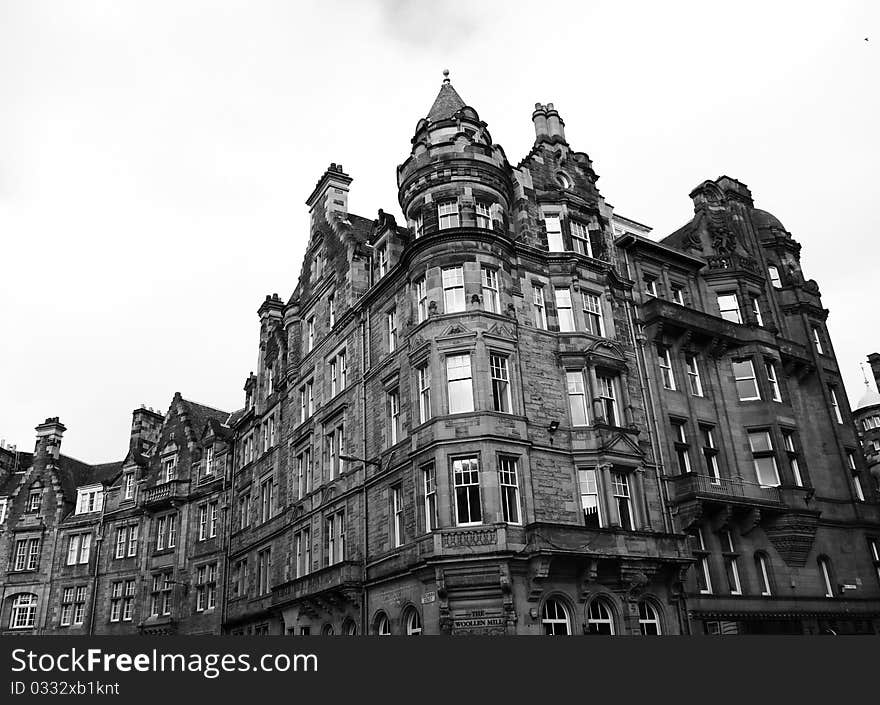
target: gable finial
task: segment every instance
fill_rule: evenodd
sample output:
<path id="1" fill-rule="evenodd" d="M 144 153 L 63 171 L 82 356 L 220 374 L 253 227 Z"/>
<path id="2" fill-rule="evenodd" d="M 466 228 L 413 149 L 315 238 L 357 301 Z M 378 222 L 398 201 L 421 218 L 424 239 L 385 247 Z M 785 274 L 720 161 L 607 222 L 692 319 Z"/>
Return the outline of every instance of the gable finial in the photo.
<path id="1" fill-rule="evenodd" d="M 442 73 L 444 77 L 443 82 L 445 84 L 450 84 L 449 73 L 449 69 L 444 69 Z"/>

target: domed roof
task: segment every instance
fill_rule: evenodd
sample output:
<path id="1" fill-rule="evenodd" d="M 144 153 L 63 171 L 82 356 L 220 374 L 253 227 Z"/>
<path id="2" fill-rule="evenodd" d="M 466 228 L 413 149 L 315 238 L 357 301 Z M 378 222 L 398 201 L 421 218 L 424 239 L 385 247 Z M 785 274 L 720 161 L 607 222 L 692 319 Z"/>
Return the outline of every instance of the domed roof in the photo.
<path id="1" fill-rule="evenodd" d="M 869 388 L 855 406 L 853 410 L 858 410 L 876 405 L 880 407 L 880 392 L 870 389 Z"/>
<path id="2" fill-rule="evenodd" d="M 783 231 L 787 231 L 783 225 L 775 216 L 768 212 L 760 209 L 751 209 L 753 224 L 758 228 L 777 228 Z"/>

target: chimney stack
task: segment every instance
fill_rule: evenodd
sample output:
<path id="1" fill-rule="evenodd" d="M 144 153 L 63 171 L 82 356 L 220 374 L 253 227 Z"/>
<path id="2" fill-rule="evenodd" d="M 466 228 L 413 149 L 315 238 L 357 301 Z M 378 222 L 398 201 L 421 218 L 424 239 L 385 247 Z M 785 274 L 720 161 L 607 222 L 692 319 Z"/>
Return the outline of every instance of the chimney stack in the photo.
<path id="1" fill-rule="evenodd" d="M 554 107 L 553 103 L 548 103 L 546 106 L 546 114 L 548 130 L 550 137 L 559 137 L 565 143 L 564 123 Z"/>
<path id="2" fill-rule="evenodd" d="M 546 111 L 545 107 L 540 103 L 536 103 L 532 118 L 534 125 L 536 137 L 536 141 L 538 141 L 543 137 L 549 137 Z"/>
<path id="3" fill-rule="evenodd" d="M 347 197 L 352 178 L 344 172 L 341 164 L 331 163 L 319 180 L 306 202 L 309 209 L 311 221 L 314 225 L 316 215 L 321 212 L 328 220 L 331 212 L 339 212 L 344 216 L 348 214 L 347 203 Z"/>
<path id="4" fill-rule="evenodd" d="M 130 438 L 130 450 L 142 454 L 154 447 L 158 441 L 159 433 L 164 416 L 143 405 L 138 409 L 134 410 L 132 414 L 132 422 Z"/>
<path id="5" fill-rule="evenodd" d="M 44 423 L 35 427 L 37 437 L 35 453 L 38 454 L 42 452 L 56 460 L 59 458 L 62 438 L 66 428 L 59 420 L 59 417 L 51 417 L 46 419 Z"/>

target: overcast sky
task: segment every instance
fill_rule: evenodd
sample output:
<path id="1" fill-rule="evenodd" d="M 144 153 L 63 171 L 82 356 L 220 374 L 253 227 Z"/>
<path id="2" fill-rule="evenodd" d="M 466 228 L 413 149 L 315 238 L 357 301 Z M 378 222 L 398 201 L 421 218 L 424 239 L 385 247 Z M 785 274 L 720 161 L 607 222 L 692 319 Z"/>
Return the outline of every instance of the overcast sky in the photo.
<path id="1" fill-rule="evenodd" d="M 476 108 L 515 165 L 535 138 L 530 116 L 535 102 L 554 102 L 563 117 L 570 145 L 592 157 L 602 193 L 619 213 L 650 225 L 662 237 L 691 218 L 690 190 L 703 180 L 727 173 L 750 186 L 757 206 L 773 212 L 803 245 L 803 272 L 819 282 L 851 403 L 864 392 L 859 362 L 880 346 L 876 313 L 880 219 L 876 165 L 880 150 L 880 2 L 670 2 L 387 2 L 151 1 L 58 2 L 0 0 L 0 437 L 30 451 L 36 423 L 56 415 L 68 426 L 62 452 L 94 463 L 122 458 L 127 448 L 131 410 L 143 404 L 166 411 L 175 390 L 196 401 L 231 411 L 243 405 L 243 382 L 257 360 L 258 308 L 267 292 L 287 298 L 295 285 L 308 232 L 304 200 L 329 162 L 341 162 L 353 179 L 350 210 L 373 219 L 379 207 L 397 214 L 395 167 L 406 157 L 414 128 L 437 94 L 445 67 L 464 100 Z"/>

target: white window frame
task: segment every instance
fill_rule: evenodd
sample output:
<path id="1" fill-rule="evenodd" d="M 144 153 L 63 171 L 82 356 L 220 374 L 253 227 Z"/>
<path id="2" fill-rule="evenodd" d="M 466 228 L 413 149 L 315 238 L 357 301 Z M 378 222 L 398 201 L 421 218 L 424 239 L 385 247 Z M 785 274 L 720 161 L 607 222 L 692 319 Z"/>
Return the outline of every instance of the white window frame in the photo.
<path id="1" fill-rule="evenodd" d="M 426 276 L 420 276 L 414 283 L 414 290 L 416 302 L 417 318 L 417 323 L 421 323 L 428 319 L 427 289 Z"/>
<path id="2" fill-rule="evenodd" d="M 546 306 L 543 286 L 533 284 L 533 308 L 535 315 L 535 325 L 538 329 L 545 330 L 548 328 L 546 311 Z"/>
<path id="3" fill-rule="evenodd" d="M 778 267 L 772 264 L 768 266 L 768 274 L 772 288 L 779 289 L 783 288 Z"/>
<path id="4" fill-rule="evenodd" d="M 498 271 L 490 267 L 482 266 L 481 271 L 482 294 L 484 310 L 497 314 L 501 314 L 498 275 Z"/>
<path id="5" fill-rule="evenodd" d="M 753 401 L 761 399 L 760 389 L 752 358 L 742 358 L 731 360 L 734 377 L 734 381 L 739 401 Z M 738 384 L 750 380 L 754 387 L 755 396 L 742 396 Z M 743 365 L 747 363 L 750 371 L 750 375 L 739 377 L 736 365 Z"/>
<path id="6" fill-rule="evenodd" d="M 431 378 L 429 363 L 425 362 L 416 368 L 416 375 L 418 394 L 419 416 L 419 423 L 426 423 L 431 417 Z"/>
<path id="7" fill-rule="evenodd" d="M 688 378 L 690 395 L 698 397 L 704 397 L 699 368 L 699 361 L 696 353 L 686 353 L 685 358 L 686 370 Z"/>
<path id="8" fill-rule="evenodd" d="M 565 251 L 562 230 L 562 220 L 561 213 L 557 212 L 544 212 L 542 216 L 547 236 L 548 252 L 561 252 Z"/>
<path id="9" fill-rule="evenodd" d="M 452 465 L 455 516 L 456 526 L 474 526 L 483 524 L 482 494 L 481 489 L 479 460 L 477 456 L 453 458 Z M 460 506 L 463 502 L 467 508 L 467 517 L 462 517 L 460 513 Z"/>
<path id="10" fill-rule="evenodd" d="M 518 481 L 519 477 L 518 470 L 518 459 L 512 456 L 500 455 L 498 458 L 500 499 L 502 514 L 502 522 L 518 525 L 522 523 L 519 486 Z"/>
<path id="11" fill-rule="evenodd" d="M 460 213 L 459 204 L 457 199 L 444 199 L 437 202 L 437 211 L 438 229 L 441 230 L 456 228 L 460 228 Z"/>
<path id="12" fill-rule="evenodd" d="M 573 250 L 582 255 L 592 258 L 594 257 L 588 229 L 583 223 L 575 220 L 570 220 L 569 223 L 571 234 Z"/>
<path id="13" fill-rule="evenodd" d="M 425 528 L 426 532 L 433 532 L 439 528 L 439 524 L 437 494 L 436 469 L 434 462 L 421 466 L 424 497 L 424 510 Z"/>
<path id="14" fill-rule="evenodd" d="M 719 310 L 719 314 L 722 319 L 739 324 L 743 323 L 738 292 L 726 291 L 728 292 L 720 292 L 716 293 L 716 300 Z M 728 303 L 722 304 L 722 299 L 733 299 Z M 731 308 L 731 303 L 734 305 Z"/>
<path id="15" fill-rule="evenodd" d="M 829 393 L 832 407 L 836 421 L 840 425 L 844 424 L 844 421 L 835 388 L 829 385 Z"/>
<path id="16" fill-rule="evenodd" d="M 590 425 L 589 405 L 587 399 L 587 391 L 583 370 L 569 370 L 565 370 L 566 380 L 566 387 L 569 404 L 569 410 L 572 427 L 582 427 Z M 581 412 L 583 416 L 583 421 L 581 424 Z"/>
<path id="17" fill-rule="evenodd" d="M 493 410 L 500 413 L 513 413 L 511 393 L 510 366 L 509 356 L 490 352 L 489 357 L 490 377 L 493 405 Z"/>
<path id="18" fill-rule="evenodd" d="M 566 287 L 554 287 L 554 296 L 557 312 L 557 319 L 560 332 L 576 332 L 575 320 L 570 288 Z"/>
<path id="19" fill-rule="evenodd" d="M 441 279 L 444 295 L 444 313 L 448 314 L 462 312 L 466 310 L 465 290 L 464 286 L 463 265 L 455 265 L 457 266 L 446 267 L 441 270 Z"/>
<path id="20" fill-rule="evenodd" d="M 398 333 L 397 324 L 396 308 L 393 308 L 386 313 L 387 327 L 387 336 L 388 352 L 391 353 L 395 352 L 397 348 L 397 337 Z"/>
<path id="21" fill-rule="evenodd" d="M 835 597 L 829 564 L 829 560 L 825 557 L 819 557 L 818 562 L 823 580 L 825 591 L 825 597 L 830 598 Z"/>
<path id="22" fill-rule="evenodd" d="M 543 602 L 541 613 L 541 621 L 544 631 L 544 636 L 570 636 L 572 633 L 571 624 L 571 620 L 568 609 L 564 602 L 558 598 L 550 597 Z"/>
<path id="23" fill-rule="evenodd" d="M 674 372 L 672 364 L 670 348 L 657 343 L 656 349 L 658 364 L 663 388 L 670 391 L 677 391 Z"/>
<path id="24" fill-rule="evenodd" d="M 750 448 L 753 458 L 753 465 L 758 483 L 764 487 L 776 487 L 780 485 L 780 480 L 777 461 L 771 432 L 767 429 L 757 429 L 752 431 L 747 432 Z M 772 466 L 775 482 L 768 483 L 762 481 L 762 477 L 761 466 L 758 461 L 769 458 L 772 462 Z M 768 449 L 756 449 L 752 439 L 762 433 L 766 438 Z"/>
<path id="25" fill-rule="evenodd" d="M 770 360 L 765 360 L 765 369 L 771 393 L 771 401 L 779 403 L 783 402 L 774 361 Z"/>
<path id="26" fill-rule="evenodd" d="M 491 230 L 492 226 L 491 203 L 484 200 L 475 200 L 475 217 L 476 227 Z"/>
<path id="27" fill-rule="evenodd" d="M 769 577 L 769 572 L 767 566 L 767 560 L 766 555 L 762 553 L 758 553 L 756 556 L 756 560 L 760 582 L 761 589 L 760 594 L 763 596 L 772 596 L 772 589 Z"/>
<path id="28" fill-rule="evenodd" d="M 472 362 L 470 352 L 446 355 L 447 388 L 448 408 L 448 414 L 468 413 L 474 411 Z M 454 407 L 453 399 L 457 400 Z M 466 387 L 467 393 L 463 392 Z M 459 388 L 463 391 L 458 392 Z M 465 359 L 467 364 L 464 364 Z"/>
<path id="29" fill-rule="evenodd" d="M 577 473 L 578 486 L 582 512 L 585 526 L 591 527 L 596 523 L 595 528 L 605 528 L 606 524 L 599 485 L 599 474 L 595 467 L 578 467 Z M 588 520 L 595 513 L 596 522 Z"/>
<path id="30" fill-rule="evenodd" d="M 402 494 L 403 492 L 401 485 L 396 485 L 391 488 L 392 531 L 392 547 L 396 548 L 402 546 L 404 541 L 404 511 Z"/>
<path id="31" fill-rule="evenodd" d="M 605 337 L 605 326 L 600 295 L 582 290 L 581 289 L 582 305 L 586 329 L 588 333 L 601 337 Z"/>

